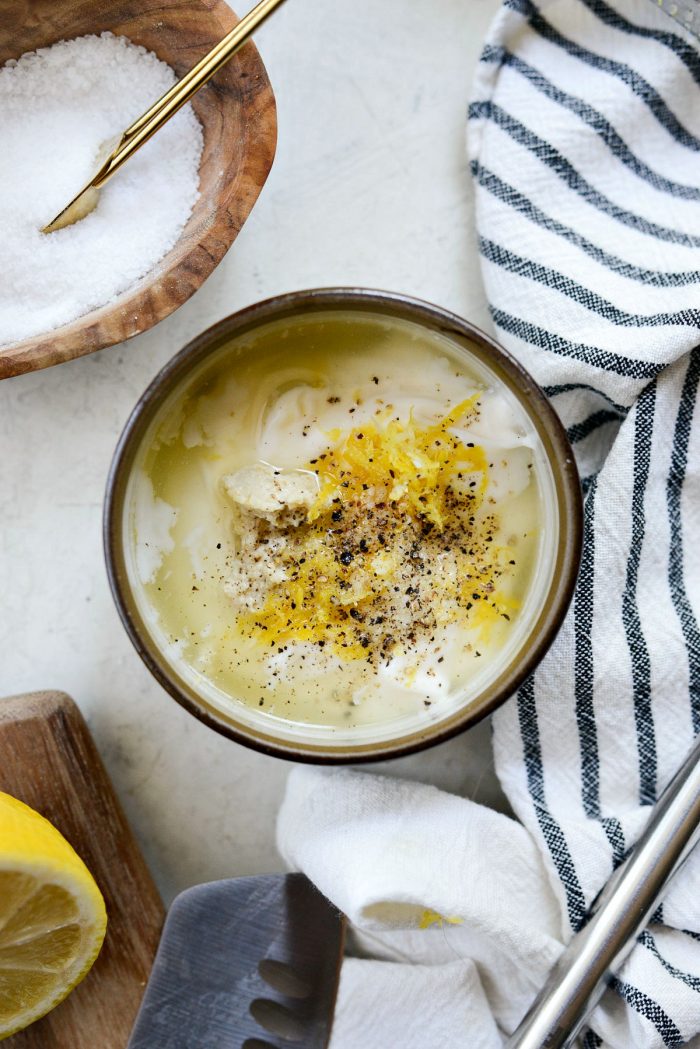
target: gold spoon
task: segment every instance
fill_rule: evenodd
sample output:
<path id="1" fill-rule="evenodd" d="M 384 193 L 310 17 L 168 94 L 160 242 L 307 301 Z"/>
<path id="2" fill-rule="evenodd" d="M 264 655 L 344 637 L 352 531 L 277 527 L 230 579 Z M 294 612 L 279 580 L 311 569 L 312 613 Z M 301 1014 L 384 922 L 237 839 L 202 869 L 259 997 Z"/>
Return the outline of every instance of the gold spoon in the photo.
<path id="1" fill-rule="evenodd" d="M 92 212 L 97 205 L 100 190 L 122 165 L 186 103 L 245 44 L 260 25 L 282 4 L 285 0 L 261 0 L 258 4 L 175 85 L 118 137 L 102 144 L 97 157 L 98 171 L 82 190 L 53 220 L 42 229 L 42 233 L 50 233 L 76 223 Z"/>

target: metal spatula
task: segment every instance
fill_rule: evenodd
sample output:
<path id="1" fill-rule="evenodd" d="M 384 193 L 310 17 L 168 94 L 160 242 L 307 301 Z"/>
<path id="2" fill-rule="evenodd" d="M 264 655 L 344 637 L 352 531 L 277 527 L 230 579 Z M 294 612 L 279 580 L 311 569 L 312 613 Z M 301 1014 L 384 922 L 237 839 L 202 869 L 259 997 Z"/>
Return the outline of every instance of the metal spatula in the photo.
<path id="1" fill-rule="evenodd" d="M 660 8 L 697 37 L 700 37 L 700 0 L 651 0 Z"/>
<path id="2" fill-rule="evenodd" d="M 197 886 L 178 895 L 168 914 L 152 973 L 127 1049 L 282 1049 L 326 1049 L 330 1035 L 344 942 L 344 919 L 302 874 L 233 879 Z"/>

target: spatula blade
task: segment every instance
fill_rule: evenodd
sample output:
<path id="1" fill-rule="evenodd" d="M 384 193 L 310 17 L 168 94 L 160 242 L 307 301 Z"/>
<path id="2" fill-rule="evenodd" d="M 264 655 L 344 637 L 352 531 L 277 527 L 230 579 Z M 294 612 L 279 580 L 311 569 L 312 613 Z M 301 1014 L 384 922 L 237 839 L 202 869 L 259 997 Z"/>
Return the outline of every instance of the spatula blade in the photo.
<path id="1" fill-rule="evenodd" d="M 343 946 L 344 926 L 342 917 L 302 874 L 234 879 L 202 885 L 185 891 L 175 900 L 169 912 L 149 983 L 127 1049 L 276 1049 L 283 1046 L 298 1049 L 324 1049 L 329 1040 Z"/>
<path id="2" fill-rule="evenodd" d="M 700 0 L 684 0 L 683 4 L 675 0 L 652 0 L 654 4 L 665 11 L 673 19 L 696 37 L 700 39 Z"/>

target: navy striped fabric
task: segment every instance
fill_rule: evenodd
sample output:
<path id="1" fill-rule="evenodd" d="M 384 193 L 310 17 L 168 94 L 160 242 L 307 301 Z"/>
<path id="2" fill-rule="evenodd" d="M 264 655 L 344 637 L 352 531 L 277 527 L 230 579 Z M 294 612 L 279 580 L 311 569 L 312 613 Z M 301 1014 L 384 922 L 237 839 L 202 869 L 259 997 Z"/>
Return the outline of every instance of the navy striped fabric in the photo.
<path id="1" fill-rule="evenodd" d="M 594 897 L 642 830 L 650 807 L 684 756 L 700 726 L 700 433 L 697 417 L 700 345 L 700 56 L 695 42 L 645 0 L 505 0 L 483 51 L 469 115 L 469 139 L 482 269 L 494 325 L 502 342 L 537 376 L 562 416 L 579 462 L 586 492 L 584 556 L 572 609 L 555 646 L 535 675 L 494 719 L 497 770 L 514 810 L 539 843 L 569 936 L 580 927 Z M 700 1032 L 700 859 L 693 857 L 597 1009 L 581 1044 L 586 1049 L 656 1049 L 690 1044 Z"/>

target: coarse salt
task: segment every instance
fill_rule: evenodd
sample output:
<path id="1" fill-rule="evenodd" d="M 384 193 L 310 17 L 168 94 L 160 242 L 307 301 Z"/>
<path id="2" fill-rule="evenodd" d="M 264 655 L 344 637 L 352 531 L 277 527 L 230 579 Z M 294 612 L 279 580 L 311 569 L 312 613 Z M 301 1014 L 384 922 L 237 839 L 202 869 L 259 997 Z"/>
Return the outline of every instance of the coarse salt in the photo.
<path id="1" fill-rule="evenodd" d="M 203 144 L 202 128 L 190 106 L 185 107 L 121 169 L 102 191 L 96 210 L 79 223 L 48 235 L 39 232 L 73 197 L 95 171 L 100 144 L 119 134 L 177 80 L 172 69 L 150 52 L 124 38 L 106 33 L 62 42 L 6 63 L 0 75 L 0 346 L 48 332 L 110 302 L 155 268 L 176 242 L 198 197 L 199 167 Z"/>

